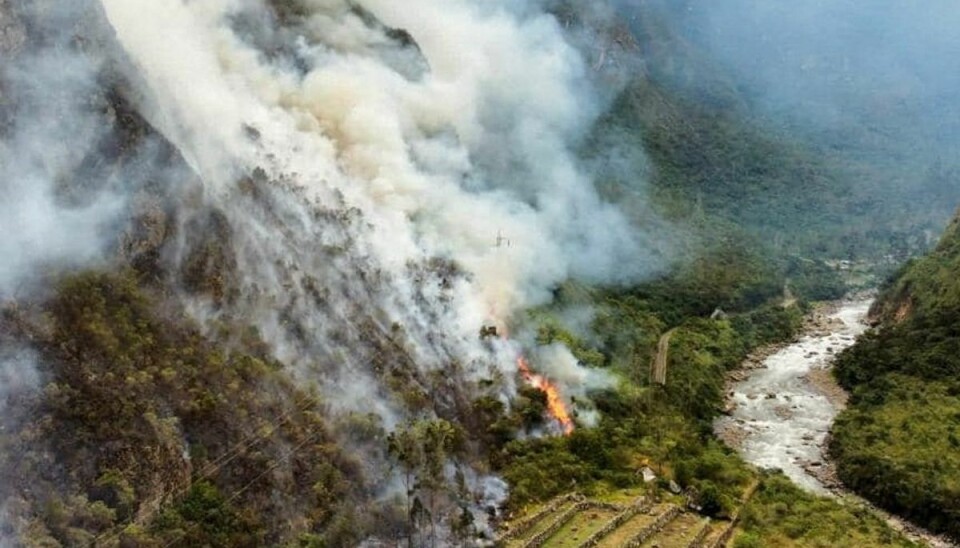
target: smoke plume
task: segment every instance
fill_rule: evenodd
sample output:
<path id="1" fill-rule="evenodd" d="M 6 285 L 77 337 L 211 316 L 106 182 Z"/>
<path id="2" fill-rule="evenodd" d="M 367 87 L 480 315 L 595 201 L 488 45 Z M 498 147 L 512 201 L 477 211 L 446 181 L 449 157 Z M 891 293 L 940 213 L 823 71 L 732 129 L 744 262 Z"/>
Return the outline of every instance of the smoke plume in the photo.
<path id="1" fill-rule="evenodd" d="M 537 2 L 461 0 L 361 1 L 335 0 L 92 0 L 61 7 L 46 1 L 37 6 L 29 49 L 3 65 L 3 103 L 16 106 L 11 124 L 0 116 L 0 188 L 12 198 L 0 204 L 0 252 L 11 259 L 0 266 L 0 297 L 9 298 L 40 271 L 89 265 L 108 259 L 133 211 L 138 190 L 151 181 L 176 204 L 171 241 L 163 241 L 156 276 L 171 284 L 188 311 L 213 335 L 224 325 L 251 325 L 298 381 L 317 389 L 333 415 L 373 414 L 388 431 L 421 417 L 466 417 L 473 396 L 492 394 L 508 404 L 516 389 L 520 339 L 479 338 L 482 325 L 512 325 L 522 309 L 549 302 L 558 283 L 573 278 L 593 283 L 628 283 L 661 267 L 651 259 L 646 235 L 615 206 L 601 199 L 577 152 L 618 85 L 616 78 L 598 84 L 598 71 L 609 59 L 584 59 L 584 36 L 573 37 Z M 103 95 L 111 74 L 121 74 L 123 100 L 174 146 L 176 155 L 148 141 L 118 164 L 114 126 L 123 115 Z M 591 388 L 606 386 L 610 380 L 583 368 L 566 348 L 552 345 L 531 356 L 568 396 L 583 400 Z M 505 496 L 503 483 L 478 466 L 463 472 L 477 504 L 499 504 Z M 30 360 L 2 361 L 0 397 L 35 377 Z M 360 456 L 374 478 L 388 469 L 382 447 Z M 196 188 L 178 187 L 180 157 L 198 181 Z M 103 13 L 116 39 L 92 23 Z M 379 487 L 391 496 L 388 478 Z M 166 228 L 152 242 L 160 247 Z"/>
<path id="2" fill-rule="evenodd" d="M 518 3 L 419 0 L 401 5 L 393 2 L 305 2 L 297 14 L 280 22 L 266 5 L 251 1 L 156 2 L 103 0 L 107 15 L 145 83 L 143 94 L 149 119 L 176 145 L 203 180 L 206 198 L 229 217 L 241 291 L 232 308 L 253 319 L 284 361 L 343 395 L 344 404 L 377 401 L 370 365 L 376 351 L 362 352 L 373 333 L 404 333 L 403 350 L 423 373 L 454 361 L 466 365 L 467 378 L 490 376 L 488 351 L 478 342 L 477 331 L 485 321 L 507 322 L 518 309 L 547 302 L 556 283 L 570 277 L 610 283 L 635 279 L 651 270 L 636 231 L 617 209 L 601 200 L 572 152 L 601 109 L 579 52 L 566 42 L 556 19 Z M 510 345 L 496 345 L 502 352 L 494 367 L 515 372 Z M 223 309 L 197 304 L 197 315 L 220 314 Z M 306 294 L 312 285 L 323 287 L 320 300 Z M 399 419 L 381 402 L 388 425 Z M 236 181 L 252 181 L 246 192 Z"/>
<path id="3" fill-rule="evenodd" d="M 29 290 L 38 273 L 89 262 L 101 256 L 108 226 L 117 220 L 121 201 L 116 195 L 96 191 L 103 186 L 83 177 L 87 161 L 108 130 L 103 118 L 86 100 L 99 85 L 96 79 L 98 68 L 91 59 L 65 47 L 70 37 L 55 27 L 37 28 L 34 32 L 49 34 L 45 47 L 16 52 L 16 42 L 7 42 L 8 50 L 0 52 L 6 58 L 0 65 L 4 119 L 0 125 L 0 191 L 4 197 L 0 204 L 0 253 L 4 258 L 0 266 L 0 298 L 8 298 Z M 73 6 L 55 9 L 58 21 L 81 16 Z"/>

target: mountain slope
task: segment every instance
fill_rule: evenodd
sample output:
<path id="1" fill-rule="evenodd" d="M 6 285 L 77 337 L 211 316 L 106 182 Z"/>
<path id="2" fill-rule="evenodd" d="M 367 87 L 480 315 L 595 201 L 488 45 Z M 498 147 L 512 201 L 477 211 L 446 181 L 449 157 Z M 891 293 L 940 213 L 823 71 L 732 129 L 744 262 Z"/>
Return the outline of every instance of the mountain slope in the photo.
<path id="1" fill-rule="evenodd" d="M 0 268 L 0 294 L 4 300 L 0 448 L 3 452 L 0 543 L 73 546 L 117 542 L 150 545 L 254 546 L 292 542 L 347 546 L 372 538 L 401 538 L 416 530 L 473 539 L 490 533 L 485 506 L 502 498 L 502 481 L 485 476 L 477 442 L 463 443 L 477 393 L 497 392 L 511 380 L 470 373 L 496 361 L 492 347 L 482 347 L 471 324 L 466 342 L 482 350 L 464 365 L 443 361 L 443 376 L 419 368 L 461 351 L 440 329 L 427 341 L 411 340 L 443 320 L 437 307 L 429 319 L 390 321 L 389 305 L 411 314 L 449 292 L 463 275 L 450 261 L 437 257 L 400 266 L 413 279 L 399 290 L 353 239 L 369 227 L 358 209 L 345 206 L 343 196 L 320 203 L 264 169 L 222 170 L 228 185 L 213 190 L 182 144 L 161 131 L 138 66 L 120 47 L 99 1 L 53 6 L 24 2 L 2 2 L 0 20 L 6 27 L 0 80 L 4 187 L 15 200 L 4 221 L 9 234 L 0 245 L 16 259 Z M 347 398 L 330 388 L 319 394 L 320 379 L 331 383 L 339 370 L 357 385 L 339 384 L 359 412 L 343 408 Z M 387 431 L 412 432 L 401 456 L 389 451 Z M 250 143 L 262 138 L 258 129 L 237 127 Z M 314 265 L 282 257 L 293 248 Z M 411 486 L 400 486 L 401 461 Z M 419 304 L 403 303 L 405 290 Z M 265 249 L 250 241 L 264 235 Z M 365 387 L 365 402 L 354 396 Z M 389 301 L 372 303 L 387 292 Z"/>
<path id="2" fill-rule="evenodd" d="M 960 277 L 960 234 L 954 219 L 934 252 L 907 265 L 889 281 L 873 310 L 880 326 L 838 357 L 836 372 L 839 381 L 852 392 L 851 407 L 842 413 L 835 424 L 831 450 L 838 463 L 840 476 L 844 482 L 877 504 L 908 517 L 936 531 L 960 538 L 960 356 Z"/>
<path id="3" fill-rule="evenodd" d="M 694 3 L 646 2 L 643 8 L 622 8 L 643 57 L 643 77 L 632 79 L 615 101 L 595 142 L 601 150 L 632 142 L 648 152 L 650 162 L 618 149 L 618 157 L 649 171 L 653 194 L 666 211 L 689 221 L 705 214 L 712 229 L 715 221 L 732 222 L 776 255 L 798 256 L 810 259 L 905 258 L 928 249 L 929 231 L 939 231 L 960 196 L 960 187 L 949 166 L 934 155 L 915 154 L 915 141 L 901 133 L 886 131 L 878 138 L 877 127 L 891 123 L 883 111 L 856 114 L 843 129 L 792 119 L 792 114 L 766 109 L 763 92 L 709 47 L 698 35 L 709 31 L 696 27 L 696 13 L 709 10 Z M 614 184 L 636 188 L 637 181 L 610 172 Z M 912 112 L 895 114 L 903 127 L 913 126 Z"/>

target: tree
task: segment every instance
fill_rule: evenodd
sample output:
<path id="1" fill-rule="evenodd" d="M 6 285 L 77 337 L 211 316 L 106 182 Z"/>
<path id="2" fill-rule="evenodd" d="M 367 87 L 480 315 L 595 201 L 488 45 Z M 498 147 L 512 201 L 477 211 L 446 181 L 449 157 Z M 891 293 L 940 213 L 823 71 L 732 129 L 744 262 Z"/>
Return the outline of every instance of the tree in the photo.
<path id="1" fill-rule="evenodd" d="M 390 434 L 387 439 L 388 452 L 402 469 L 409 529 L 408 544 L 412 546 L 418 529 L 417 522 L 426 520 L 429 525 L 429 537 L 431 546 L 436 544 L 437 517 L 441 514 L 443 496 L 448 490 L 444 470 L 452 454 L 461 448 L 464 433 L 451 423 L 442 419 L 416 421 Z"/>

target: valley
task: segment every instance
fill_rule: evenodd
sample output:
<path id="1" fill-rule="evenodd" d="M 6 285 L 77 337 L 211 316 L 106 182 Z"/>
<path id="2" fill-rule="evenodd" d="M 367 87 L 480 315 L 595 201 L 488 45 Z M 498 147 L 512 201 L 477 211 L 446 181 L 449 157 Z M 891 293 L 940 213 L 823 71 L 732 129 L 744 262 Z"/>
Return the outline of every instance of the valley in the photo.
<path id="1" fill-rule="evenodd" d="M 845 488 L 837 477 L 836 465 L 827 454 L 827 440 L 835 418 L 845 406 L 848 396 L 832 377 L 832 365 L 837 355 L 854 344 L 867 328 L 868 312 L 876 296 L 868 296 L 819 305 L 808 317 L 798 339 L 760 352 L 745 362 L 745 370 L 734 372 L 732 389 L 728 394 L 729 415 L 715 421 L 716 435 L 738 450 L 745 460 L 755 466 L 780 470 L 798 485 L 811 492 L 839 497 L 843 504 L 868 507 L 891 526 L 915 542 L 937 548 L 951 548 L 958 544 L 878 508 Z"/>

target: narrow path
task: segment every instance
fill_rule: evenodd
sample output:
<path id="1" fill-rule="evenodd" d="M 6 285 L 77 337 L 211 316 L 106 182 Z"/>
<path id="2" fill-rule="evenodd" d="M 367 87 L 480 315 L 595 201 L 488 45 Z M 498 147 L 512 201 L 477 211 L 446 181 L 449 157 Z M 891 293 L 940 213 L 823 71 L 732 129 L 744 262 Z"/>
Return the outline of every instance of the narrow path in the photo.
<path id="1" fill-rule="evenodd" d="M 676 330 L 676 327 L 663 334 L 658 341 L 657 352 L 651 365 L 651 381 L 656 384 L 665 385 L 666 381 L 667 366 L 669 353 L 670 340 Z"/>

